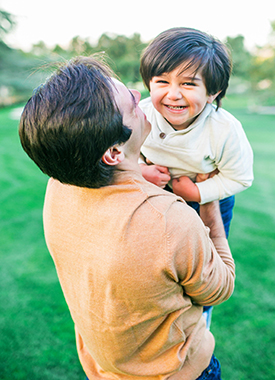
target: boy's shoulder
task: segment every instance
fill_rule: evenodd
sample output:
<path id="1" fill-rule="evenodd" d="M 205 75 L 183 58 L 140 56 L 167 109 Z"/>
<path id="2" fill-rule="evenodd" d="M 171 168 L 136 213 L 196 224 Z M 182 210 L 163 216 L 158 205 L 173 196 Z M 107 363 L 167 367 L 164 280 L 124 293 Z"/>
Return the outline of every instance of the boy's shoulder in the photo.
<path id="1" fill-rule="evenodd" d="M 231 124 L 237 125 L 241 125 L 240 121 L 233 115 L 229 112 L 226 110 L 222 108 L 220 108 L 217 110 L 216 111 L 216 106 L 212 105 L 211 104 L 212 110 L 209 115 L 209 120 L 215 123 L 217 123 L 227 125 L 233 125 Z"/>
<path id="2" fill-rule="evenodd" d="M 153 107 L 152 100 L 151 102 L 151 97 L 148 97 L 144 99 L 139 102 L 139 105 L 142 110 L 147 109 L 151 107 Z"/>

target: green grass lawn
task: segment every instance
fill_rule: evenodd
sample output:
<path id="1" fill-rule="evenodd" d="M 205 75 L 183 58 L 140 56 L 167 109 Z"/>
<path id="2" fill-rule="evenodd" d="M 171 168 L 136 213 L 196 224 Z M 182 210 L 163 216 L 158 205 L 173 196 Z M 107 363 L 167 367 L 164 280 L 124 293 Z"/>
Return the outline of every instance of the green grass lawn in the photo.
<path id="1" fill-rule="evenodd" d="M 42 225 L 42 210 L 47 177 L 41 173 L 21 149 L 17 131 L 19 121 L 10 118 L 13 113 L 13 108 L 7 108 L 0 111 L 0 252 L 1 259 L 0 274 L 1 287 L 0 298 L 0 380 L 85 380 L 76 352 L 73 325 L 58 282 L 54 266 L 44 241 Z M 255 181 L 252 188 L 236 196 L 236 205 L 229 240 L 236 263 L 236 286 L 234 294 L 229 301 L 214 308 L 211 329 L 216 338 L 216 356 L 220 359 L 222 366 L 223 380 L 273 380 L 275 376 L 275 216 L 275 116 L 250 114 L 244 109 L 237 108 L 238 104 L 229 98 L 224 104 L 243 124 L 254 151 L 255 159 Z"/>
<path id="2" fill-rule="evenodd" d="M 223 380 L 268 380 L 275 379 L 275 235 L 275 115 L 261 115 L 251 114 L 242 109 L 230 108 L 230 100 L 228 104 L 224 103 L 224 107 L 230 109 L 235 116 L 242 122 L 254 152 L 254 170 L 255 180 L 252 187 L 236 196 L 236 203 L 229 241 L 236 264 L 236 285 L 234 293 L 230 300 L 225 303 L 214 308 L 212 330 L 216 338 L 216 355 L 222 360 Z"/>

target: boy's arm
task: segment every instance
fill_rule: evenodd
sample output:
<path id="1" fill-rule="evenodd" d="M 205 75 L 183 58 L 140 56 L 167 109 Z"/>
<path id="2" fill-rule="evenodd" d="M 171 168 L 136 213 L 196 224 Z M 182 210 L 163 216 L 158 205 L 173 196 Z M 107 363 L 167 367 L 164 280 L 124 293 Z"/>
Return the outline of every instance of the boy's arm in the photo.
<path id="1" fill-rule="evenodd" d="M 244 131 L 239 121 L 235 121 L 235 123 L 231 123 L 230 130 L 224 132 L 225 136 L 221 136 L 220 143 L 216 145 L 215 158 L 215 164 L 219 171 L 218 175 L 203 182 L 197 184 L 200 192 L 201 198 L 200 204 L 208 203 L 216 199 L 222 199 L 238 193 L 250 187 L 253 181 L 253 153 Z"/>

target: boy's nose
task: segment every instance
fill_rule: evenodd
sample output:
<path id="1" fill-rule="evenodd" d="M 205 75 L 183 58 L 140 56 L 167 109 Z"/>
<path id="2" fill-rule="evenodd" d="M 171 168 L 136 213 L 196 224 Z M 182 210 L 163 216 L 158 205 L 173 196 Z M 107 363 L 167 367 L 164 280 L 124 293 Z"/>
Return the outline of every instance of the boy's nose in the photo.
<path id="1" fill-rule="evenodd" d="M 182 98 L 183 97 L 179 87 L 177 86 L 171 86 L 169 89 L 169 91 L 167 95 L 169 99 L 174 100 L 178 100 Z"/>

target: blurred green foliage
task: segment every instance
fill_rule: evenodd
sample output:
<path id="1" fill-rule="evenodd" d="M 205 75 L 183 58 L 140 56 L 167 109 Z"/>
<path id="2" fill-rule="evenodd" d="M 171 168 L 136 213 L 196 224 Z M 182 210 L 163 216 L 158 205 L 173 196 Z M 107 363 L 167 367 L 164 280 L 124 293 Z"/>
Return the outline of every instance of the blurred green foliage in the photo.
<path id="1" fill-rule="evenodd" d="M 92 44 L 88 38 L 74 37 L 66 48 L 57 45 L 50 49 L 43 41 L 33 45 L 29 52 L 13 49 L 5 44 L 5 37 L 16 25 L 13 16 L 6 12 L 0 10 L 0 105 L 7 105 L 27 100 L 35 87 L 44 81 L 51 71 L 53 63 L 70 59 L 74 56 L 81 55 L 87 56 L 96 53 L 105 53 L 106 59 L 114 71 L 126 85 L 133 85 L 140 90 L 143 90 L 142 82 L 139 72 L 140 56 L 147 43 L 142 42 L 140 34 L 136 33 L 130 37 L 107 33 L 102 34 L 96 43 Z M 228 37 L 224 41 L 232 53 L 233 71 L 229 91 L 236 94 L 241 93 L 250 94 L 251 102 L 259 106 L 275 106 L 275 20 L 271 24 L 271 31 L 265 46 L 255 47 L 252 52 L 246 48 L 244 36 Z"/>
<path id="2" fill-rule="evenodd" d="M 30 96 L 34 88 L 44 81 L 52 70 L 52 66 L 57 62 L 68 60 L 74 56 L 81 55 L 87 56 L 96 53 L 103 53 L 108 63 L 123 82 L 127 84 L 141 82 L 139 71 L 139 61 L 142 50 L 145 48 L 146 44 L 141 41 L 140 35 L 136 33 L 130 37 L 120 35 L 102 34 L 96 44 L 92 45 L 88 39 L 83 39 L 77 36 L 70 41 L 69 46 L 65 49 L 58 45 L 50 49 L 46 45 L 43 41 L 33 45 L 31 51 L 27 52 L 20 50 L 13 49 L 5 43 L 5 37 L 15 25 L 12 15 L 0 10 L 0 106 L 13 104 L 26 101 Z"/>

